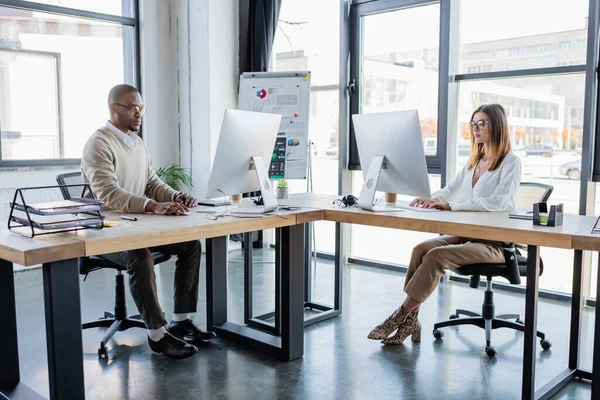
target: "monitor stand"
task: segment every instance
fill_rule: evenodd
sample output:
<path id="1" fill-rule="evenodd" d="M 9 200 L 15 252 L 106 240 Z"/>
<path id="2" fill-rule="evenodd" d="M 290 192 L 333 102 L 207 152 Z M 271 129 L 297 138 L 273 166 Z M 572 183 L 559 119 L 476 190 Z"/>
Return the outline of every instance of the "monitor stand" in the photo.
<path id="1" fill-rule="evenodd" d="M 387 168 L 385 162 L 385 156 L 381 155 L 377 155 L 372 158 L 364 181 L 358 201 L 359 208 L 376 212 L 402 212 L 404 210 L 397 207 L 393 204 L 374 205 L 374 201 L 381 170 Z"/>
<path id="2" fill-rule="evenodd" d="M 231 210 L 231 214 L 262 214 L 274 211 L 278 208 L 278 203 L 273 191 L 262 157 L 258 156 L 252 156 L 249 169 L 254 169 L 256 172 L 256 176 L 259 183 L 264 206 L 240 207 Z"/>

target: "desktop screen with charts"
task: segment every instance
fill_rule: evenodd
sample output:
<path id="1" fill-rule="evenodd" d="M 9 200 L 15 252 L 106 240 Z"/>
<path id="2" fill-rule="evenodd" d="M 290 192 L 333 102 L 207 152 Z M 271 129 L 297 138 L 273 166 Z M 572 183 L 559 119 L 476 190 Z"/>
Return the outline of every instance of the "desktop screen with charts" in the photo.
<path id="1" fill-rule="evenodd" d="M 269 177 L 272 179 L 284 179 L 285 175 L 285 168 L 286 146 L 286 136 L 279 137 L 277 137 L 275 145 L 273 152 L 269 170 Z"/>

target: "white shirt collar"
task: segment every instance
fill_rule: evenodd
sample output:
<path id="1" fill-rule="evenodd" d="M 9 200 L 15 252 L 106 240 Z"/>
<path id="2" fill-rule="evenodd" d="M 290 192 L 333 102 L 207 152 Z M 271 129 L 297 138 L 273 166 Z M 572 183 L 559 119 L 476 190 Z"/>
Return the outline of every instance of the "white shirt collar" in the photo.
<path id="1" fill-rule="evenodd" d="M 120 139 L 130 148 L 135 148 L 137 144 L 136 133 L 131 131 L 126 134 L 112 124 L 109 119 L 106 124 L 106 128 L 116 135 Z"/>

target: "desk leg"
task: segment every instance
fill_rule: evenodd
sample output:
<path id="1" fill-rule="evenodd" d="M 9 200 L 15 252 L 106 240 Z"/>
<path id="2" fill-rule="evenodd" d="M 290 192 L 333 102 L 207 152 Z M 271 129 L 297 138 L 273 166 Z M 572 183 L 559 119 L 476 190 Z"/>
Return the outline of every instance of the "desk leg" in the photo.
<path id="1" fill-rule="evenodd" d="M 597 292 L 596 297 L 597 301 L 595 309 L 594 343 L 593 365 L 592 374 L 595 374 L 595 378 L 593 378 L 592 385 L 592 393 L 591 398 L 596 399 L 600 397 L 600 328 L 600 307 L 598 304 L 598 299 L 600 299 L 600 272 L 597 275 Z M 600 260 L 600 252 L 599 254 L 599 262 Z"/>
<path id="2" fill-rule="evenodd" d="M 214 328 L 214 326 L 227 322 L 227 236 L 206 239 L 206 272 L 207 320 L 207 326 L 209 330 Z"/>
<path id="3" fill-rule="evenodd" d="M 572 295 L 571 314 L 570 333 L 569 356 L 569 362 L 568 367 L 573 370 L 579 368 L 579 347 L 581 331 L 581 313 L 583 301 L 582 268 L 582 250 L 575 250 L 574 254 L 573 273 Z"/>
<path id="4" fill-rule="evenodd" d="M 285 359 L 292 360 L 303 356 L 304 316 L 304 267 L 305 223 L 281 228 L 281 290 L 282 329 L 281 344 Z"/>
<path id="5" fill-rule="evenodd" d="M 538 293 L 538 281 L 540 266 L 540 250 L 538 246 L 528 246 L 527 257 L 527 274 L 526 297 L 524 343 L 523 365 L 522 380 L 522 400 L 535 399 L 535 388 L 536 344 Z"/>
<path id="6" fill-rule="evenodd" d="M 9 389 L 13 389 L 20 381 L 19 361 L 18 350 L 17 327 L 13 266 L 11 262 L 0 259 L 0 328 L 0 354 L 3 354 L 0 358 L 0 390 Z"/>
<path id="7" fill-rule="evenodd" d="M 48 366 L 50 393 L 50 399 L 85 399 L 81 321 L 81 316 L 78 267 L 76 259 L 66 260 L 43 264 L 43 278 L 45 305 Z"/>

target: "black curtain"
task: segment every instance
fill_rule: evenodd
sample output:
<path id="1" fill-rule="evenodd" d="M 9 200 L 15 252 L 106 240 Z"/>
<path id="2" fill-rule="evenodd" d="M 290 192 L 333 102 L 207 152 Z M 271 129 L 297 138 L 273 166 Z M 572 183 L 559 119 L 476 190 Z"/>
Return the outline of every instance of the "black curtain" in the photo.
<path id="1" fill-rule="evenodd" d="M 241 72 L 264 72 L 268 70 L 271 55 L 273 47 L 273 43 L 277 27 L 282 0 L 248 0 L 248 18 L 246 38 L 246 50 L 245 65 L 241 68 Z"/>

